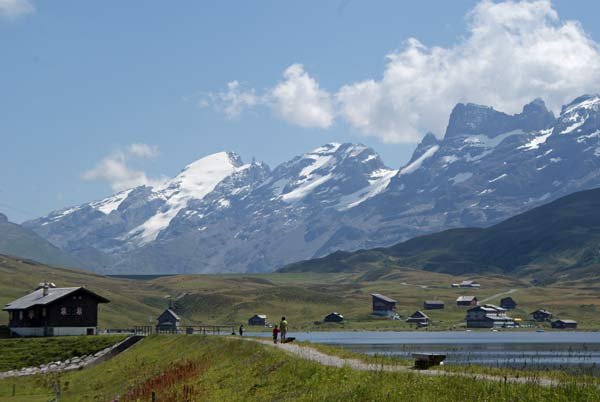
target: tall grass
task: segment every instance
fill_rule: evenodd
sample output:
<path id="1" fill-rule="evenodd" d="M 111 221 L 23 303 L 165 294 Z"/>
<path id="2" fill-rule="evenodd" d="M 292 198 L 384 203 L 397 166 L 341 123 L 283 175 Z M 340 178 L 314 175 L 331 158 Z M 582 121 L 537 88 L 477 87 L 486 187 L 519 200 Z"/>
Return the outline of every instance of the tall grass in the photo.
<path id="1" fill-rule="evenodd" d="M 189 401 L 426 401 L 598 401 L 600 392 L 596 384 L 587 384 L 571 379 L 555 387 L 540 386 L 533 377 L 525 384 L 486 381 L 450 375 L 428 376 L 415 372 L 367 372 L 344 368 L 327 367 L 289 355 L 279 350 L 253 342 L 230 338 L 193 335 L 183 336 L 153 336 L 137 344 L 130 350 L 101 365 L 78 372 L 67 373 L 55 380 L 63 384 L 63 401 L 96 401 L 140 395 L 140 400 L 146 400 L 149 391 L 170 397 L 174 395 Z M 38 395 L 30 395 L 30 401 L 50 395 L 50 389 L 44 388 L 42 378 L 21 380 L 21 390 L 29 384 L 38 390 Z M 0 400 L 12 401 L 9 396 L 11 381 L 0 381 Z"/>

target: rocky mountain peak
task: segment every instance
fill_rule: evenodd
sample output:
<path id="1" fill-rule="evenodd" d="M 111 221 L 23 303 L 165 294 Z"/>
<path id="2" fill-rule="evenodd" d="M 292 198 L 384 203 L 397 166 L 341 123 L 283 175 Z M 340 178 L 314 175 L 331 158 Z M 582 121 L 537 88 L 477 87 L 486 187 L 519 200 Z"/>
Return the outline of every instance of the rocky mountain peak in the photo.
<path id="1" fill-rule="evenodd" d="M 546 107 L 544 102 L 540 99 L 536 99 L 523 107 L 522 113 L 511 115 L 498 111 L 491 107 L 469 103 L 465 104 L 461 103 L 457 104 L 452 111 L 446 133 L 444 138 L 450 138 L 455 136 L 470 135 L 477 135 L 481 134 L 492 137 L 514 130 L 520 129 L 524 131 L 529 131 L 540 130 L 548 127 L 555 119 L 553 114 Z"/>
<path id="2" fill-rule="evenodd" d="M 514 116 L 518 118 L 520 124 L 520 128 L 526 131 L 532 131 L 544 129 L 550 126 L 555 120 L 554 114 L 548 110 L 543 100 L 538 98 L 524 106 L 521 114 Z"/>
<path id="3" fill-rule="evenodd" d="M 410 163 L 420 158 L 423 154 L 433 146 L 438 145 L 439 141 L 436 136 L 432 132 L 428 132 L 417 146 L 409 162 Z"/>
<path id="4" fill-rule="evenodd" d="M 600 104 L 600 94 L 586 94 L 576 98 L 572 101 L 566 105 L 563 105 L 561 111 L 561 116 L 565 114 L 574 111 L 575 109 L 588 108 L 592 108 L 595 104 L 597 109 Z"/>
<path id="5" fill-rule="evenodd" d="M 568 104 L 562 107 L 561 114 L 556 125 L 554 127 L 554 132 L 560 134 L 575 134 L 597 129 L 600 124 L 600 95 L 584 95 L 577 98 Z"/>
<path id="6" fill-rule="evenodd" d="M 7 216 L 1 213 L 0 214 L 0 223 L 4 223 L 9 221 L 8 220 Z"/>

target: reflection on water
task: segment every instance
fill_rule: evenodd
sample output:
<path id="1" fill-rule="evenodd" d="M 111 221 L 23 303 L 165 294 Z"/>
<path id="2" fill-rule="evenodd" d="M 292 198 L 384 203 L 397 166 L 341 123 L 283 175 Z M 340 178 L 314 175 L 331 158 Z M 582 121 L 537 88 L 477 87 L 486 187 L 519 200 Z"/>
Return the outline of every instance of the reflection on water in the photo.
<path id="1" fill-rule="evenodd" d="M 447 354 L 446 364 L 463 365 L 473 364 L 497 367 L 507 367 L 523 369 L 547 369 L 577 372 L 593 375 L 600 375 L 600 332 L 572 332 L 568 331 L 528 332 L 454 331 L 448 332 L 420 331 L 392 332 L 355 331 L 351 332 L 307 332 L 289 334 L 299 340 L 340 346 L 356 352 L 374 355 L 392 355 L 408 357 L 414 352 L 431 352 Z"/>
<path id="2" fill-rule="evenodd" d="M 542 343 L 535 344 L 531 343 L 525 344 L 513 343 L 468 344 L 402 344 L 340 344 L 340 346 L 356 352 L 374 355 L 391 355 L 405 357 L 410 357 L 412 352 L 430 352 L 447 354 L 445 364 L 464 365 L 472 364 L 489 366 L 528 369 L 579 370 L 583 370 L 588 374 L 600 375 L 600 344 L 570 344 L 560 343 L 556 344 Z"/>

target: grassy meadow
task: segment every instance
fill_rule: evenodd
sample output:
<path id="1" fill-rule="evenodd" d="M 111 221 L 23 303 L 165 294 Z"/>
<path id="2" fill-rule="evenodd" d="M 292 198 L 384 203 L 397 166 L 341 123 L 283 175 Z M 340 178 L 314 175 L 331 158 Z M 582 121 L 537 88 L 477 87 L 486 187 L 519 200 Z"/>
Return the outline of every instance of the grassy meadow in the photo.
<path id="1" fill-rule="evenodd" d="M 61 384 L 62 401 L 88 401 L 111 400 L 118 396 L 120 401 L 150 400 L 150 393 L 155 390 L 158 401 L 266 401 L 270 400 L 319 401 L 459 401 L 597 401 L 598 383 L 592 380 L 584 382 L 573 378 L 566 378 L 564 383 L 555 387 L 544 387 L 536 384 L 534 376 L 528 384 L 518 384 L 486 381 L 454 376 L 425 376 L 415 372 L 363 372 L 345 368 L 332 368 L 298 358 L 271 347 L 230 337 L 182 336 L 152 336 L 135 345 L 130 350 L 100 365 L 79 371 L 62 374 L 0 380 L 0 400 L 10 402 L 42 402 L 52 398 L 52 384 Z M 12 396 L 13 385 L 17 395 Z"/>
<path id="2" fill-rule="evenodd" d="M 288 273 L 221 275 L 181 275 L 139 279 L 112 278 L 81 271 L 50 267 L 0 256 L 0 304 L 4 304 L 29 292 L 40 282 L 46 280 L 54 282 L 59 286 L 86 286 L 112 301 L 99 307 L 99 327 L 104 328 L 119 328 L 152 324 L 171 298 L 184 324 L 207 323 L 245 323 L 250 316 L 256 313 L 268 315 L 268 319 L 276 323 L 283 314 L 287 317 L 292 331 L 305 330 L 406 330 L 412 327 L 404 322 L 372 317 L 370 293 L 381 293 L 398 300 L 398 313 L 404 318 L 421 308 L 424 300 L 437 299 L 445 301 L 447 309 L 426 311 L 432 321 L 431 330 L 462 329 L 466 307 L 456 307 L 454 300 L 460 295 L 476 295 L 479 300 L 497 304 L 503 295 L 510 294 L 520 305 L 510 316 L 529 320 L 529 313 L 539 308 L 547 308 L 559 317 L 577 319 L 581 330 L 600 330 L 600 283 L 586 280 L 565 282 L 558 281 L 551 286 L 534 286 L 528 281 L 496 276 L 473 277 L 482 284 L 480 289 L 451 289 L 450 284 L 467 278 L 406 268 L 393 270 L 377 269 L 346 273 Z M 321 324 L 324 316 L 333 311 L 341 312 L 348 320 L 343 324 Z M 9 315 L 3 312 L 0 316 L 0 325 L 6 324 Z"/>

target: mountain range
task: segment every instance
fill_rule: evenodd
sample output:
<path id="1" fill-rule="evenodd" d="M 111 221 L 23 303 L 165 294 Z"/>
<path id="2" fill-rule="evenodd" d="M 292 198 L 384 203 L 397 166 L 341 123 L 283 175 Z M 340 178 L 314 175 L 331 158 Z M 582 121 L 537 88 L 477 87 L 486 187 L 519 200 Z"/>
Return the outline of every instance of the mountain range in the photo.
<path id="1" fill-rule="evenodd" d="M 371 277 L 377 273 L 382 275 L 404 267 L 409 267 L 456 275 L 481 275 L 498 274 L 532 279 L 534 283 L 546 284 L 564 279 L 578 279 L 592 276 L 597 278 L 600 270 L 600 188 L 575 193 L 515 216 L 488 228 L 466 228 L 452 229 L 429 235 L 419 236 L 390 247 L 350 252 L 336 252 L 322 258 L 294 263 L 282 268 L 280 272 L 355 272 L 368 271 Z"/>
<path id="2" fill-rule="evenodd" d="M 159 186 L 142 186 L 119 193 L 105 199 L 61 210 L 22 224 L 93 270 L 104 273 L 172 273 L 267 272 L 293 262 L 327 255 L 336 251 L 388 246 L 421 235 L 458 227 L 485 227 L 573 192 L 600 186 L 600 95 L 584 95 L 564 106 L 558 118 L 538 99 L 524 106 L 521 113 L 510 115 L 486 106 L 459 103 L 452 111 L 444 137 L 440 139 L 430 133 L 418 144 L 410 161 L 400 169 L 387 168 L 374 150 L 363 145 L 330 143 L 299 156 L 272 169 L 263 162 L 244 163 L 235 153 L 223 152 L 207 156 L 186 166 L 179 175 Z"/>

